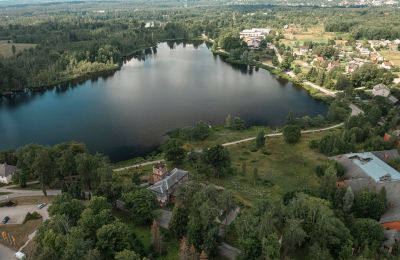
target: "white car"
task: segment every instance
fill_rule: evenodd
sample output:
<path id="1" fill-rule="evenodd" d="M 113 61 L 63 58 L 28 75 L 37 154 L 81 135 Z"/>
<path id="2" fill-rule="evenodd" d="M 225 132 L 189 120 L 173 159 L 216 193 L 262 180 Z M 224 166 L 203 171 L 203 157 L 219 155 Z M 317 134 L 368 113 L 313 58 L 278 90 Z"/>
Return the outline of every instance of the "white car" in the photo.
<path id="1" fill-rule="evenodd" d="M 47 204 L 48 203 L 42 203 L 36 206 L 38 207 L 36 208 L 40 209 L 44 208 Z"/>

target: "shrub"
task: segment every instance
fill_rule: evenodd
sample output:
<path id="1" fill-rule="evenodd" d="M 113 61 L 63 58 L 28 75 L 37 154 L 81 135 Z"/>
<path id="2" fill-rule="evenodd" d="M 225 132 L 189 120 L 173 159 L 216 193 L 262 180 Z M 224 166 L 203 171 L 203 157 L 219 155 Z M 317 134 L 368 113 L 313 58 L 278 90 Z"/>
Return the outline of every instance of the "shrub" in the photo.
<path id="1" fill-rule="evenodd" d="M 35 211 L 35 212 L 30 213 L 30 212 L 27 213 L 23 222 L 24 223 L 26 223 L 28 221 L 42 218 L 42 217 L 39 213 Z"/>

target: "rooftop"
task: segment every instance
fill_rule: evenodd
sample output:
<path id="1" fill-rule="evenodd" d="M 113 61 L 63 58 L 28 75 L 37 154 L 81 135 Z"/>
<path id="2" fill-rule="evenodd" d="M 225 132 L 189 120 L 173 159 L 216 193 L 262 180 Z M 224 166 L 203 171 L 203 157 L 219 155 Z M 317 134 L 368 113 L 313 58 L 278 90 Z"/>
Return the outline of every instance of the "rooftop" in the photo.
<path id="1" fill-rule="evenodd" d="M 377 183 L 386 181 L 395 180 L 400 180 L 400 173 L 380 159 L 371 152 L 366 152 L 364 153 L 355 153 L 345 154 L 344 156 L 350 160 L 356 165 L 366 174 L 373 179 Z"/>
<path id="2" fill-rule="evenodd" d="M 161 195 L 165 194 L 170 188 L 174 186 L 178 183 L 185 177 L 188 175 L 188 171 L 186 171 L 175 168 L 165 176 L 165 178 L 157 182 L 153 185 L 149 187 L 150 190 L 157 193 Z"/>

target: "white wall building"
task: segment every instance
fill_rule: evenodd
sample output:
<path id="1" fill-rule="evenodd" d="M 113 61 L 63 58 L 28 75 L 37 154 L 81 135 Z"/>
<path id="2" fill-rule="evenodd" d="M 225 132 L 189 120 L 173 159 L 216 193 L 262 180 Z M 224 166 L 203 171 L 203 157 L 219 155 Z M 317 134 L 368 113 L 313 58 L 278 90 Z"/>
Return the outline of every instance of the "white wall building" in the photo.
<path id="1" fill-rule="evenodd" d="M 6 164 L 0 164 L 0 183 L 4 183 L 7 184 L 11 182 L 12 176 L 15 172 L 17 168 L 14 166 L 13 166 Z"/>
<path id="2" fill-rule="evenodd" d="M 390 91 L 389 88 L 388 88 L 383 84 L 379 84 L 375 86 L 374 85 L 372 92 L 373 96 L 377 96 L 388 97 L 390 95 Z"/>

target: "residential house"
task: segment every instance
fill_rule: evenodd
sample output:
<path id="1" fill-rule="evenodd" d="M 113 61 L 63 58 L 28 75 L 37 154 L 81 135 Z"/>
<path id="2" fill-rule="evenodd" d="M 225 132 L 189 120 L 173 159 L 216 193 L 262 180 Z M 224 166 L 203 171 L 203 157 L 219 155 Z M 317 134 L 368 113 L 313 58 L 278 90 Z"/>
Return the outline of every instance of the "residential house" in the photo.
<path id="1" fill-rule="evenodd" d="M 361 48 L 359 49 L 360 55 L 365 56 L 369 56 L 371 52 L 370 51 L 368 48 Z"/>
<path id="2" fill-rule="evenodd" d="M 384 61 L 383 63 L 379 65 L 379 68 L 388 70 L 392 69 L 392 64 L 388 61 Z"/>
<path id="3" fill-rule="evenodd" d="M 150 190 L 156 195 L 157 199 L 162 206 L 166 205 L 169 202 L 174 200 L 175 196 L 175 192 L 178 186 L 182 183 L 188 180 L 189 176 L 189 172 L 175 168 L 170 172 L 165 175 L 165 177 L 148 188 Z"/>
<path id="4" fill-rule="evenodd" d="M 390 95 L 390 91 L 388 87 L 387 87 L 383 84 L 379 84 L 375 86 L 374 86 L 372 91 L 372 95 L 374 96 L 378 96 L 387 97 Z"/>
<path id="5" fill-rule="evenodd" d="M 153 164 L 153 173 L 152 177 L 153 183 L 157 182 L 164 178 L 168 171 L 167 172 L 167 167 L 165 163 L 161 162 L 160 162 Z"/>
<path id="6" fill-rule="evenodd" d="M 340 67 L 340 63 L 336 61 L 332 61 L 328 63 L 327 70 L 329 73 L 332 69 Z"/>
<path id="7" fill-rule="evenodd" d="M 17 169 L 17 167 L 16 166 L 12 166 L 5 163 L 4 164 L 0 164 L 0 183 L 8 184 L 11 182 L 13 174 L 14 174 Z"/>
<path id="8" fill-rule="evenodd" d="M 395 78 L 393 81 L 394 84 L 400 84 L 400 78 Z"/>

